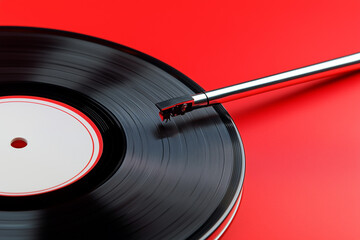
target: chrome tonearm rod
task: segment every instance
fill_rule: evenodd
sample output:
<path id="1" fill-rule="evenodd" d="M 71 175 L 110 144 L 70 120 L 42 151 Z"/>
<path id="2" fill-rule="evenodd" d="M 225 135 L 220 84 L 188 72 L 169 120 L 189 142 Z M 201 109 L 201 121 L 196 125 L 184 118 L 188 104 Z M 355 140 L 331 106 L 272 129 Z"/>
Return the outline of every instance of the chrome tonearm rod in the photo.
<path id="1" fill-rule="evenodd" d="M 179 115 L 182 115 L 195 109 L 213 105 L 219 103 L 223 103 L 245 97 L 293 85 L 306 82 L 333 75 L 360 69 L 360 53 L 356 53 L 351 55 L 346 56 L 308 66 L 292 70 L 269 76 L 253 80 L 222 88 L 193 95 L 187 95 L 167 100 L 156 104 L 160 111 L 159 114 L 162 120 L 168 120 L 172 117 Z"/>

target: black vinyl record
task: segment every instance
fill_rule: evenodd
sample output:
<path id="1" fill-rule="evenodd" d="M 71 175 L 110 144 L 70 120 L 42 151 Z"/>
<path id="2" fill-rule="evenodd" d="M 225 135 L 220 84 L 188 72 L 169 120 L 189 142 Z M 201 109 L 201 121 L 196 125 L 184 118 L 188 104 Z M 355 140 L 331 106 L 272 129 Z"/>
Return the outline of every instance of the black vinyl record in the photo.
<path id="1" fill-rule="evenodd" d="M 45 193 L 22 196 L 0 196 L 0 239 L 196 239 L 208 237 L 222 222 L 229 213 L 239 196 L 244 178 L 244 151 L 240 137 L 234 124 L 222 105 L 202 109 L 177 117 L 166 123 L 161 121 L 155 104 L 174 97 L 201 92 L 202 88 L 181 73 L 154 58 L 134 50 L 108 41 L 73 33 L 47 29 L 8 27 L 0 27 L 0 96 L 34 96 L 64 103 L 80 111 L 93 121 L 101 133 L 103 144 L 101 157 L 95 167 L 81 179 L 65 187 Z"/>

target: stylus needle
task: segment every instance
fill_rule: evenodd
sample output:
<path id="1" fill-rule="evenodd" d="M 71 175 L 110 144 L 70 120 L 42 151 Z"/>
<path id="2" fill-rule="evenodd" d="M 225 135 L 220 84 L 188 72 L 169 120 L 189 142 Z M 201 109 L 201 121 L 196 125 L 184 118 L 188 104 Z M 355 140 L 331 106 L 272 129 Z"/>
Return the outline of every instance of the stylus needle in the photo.
<path id="1" fill-rule="evenodd" d="M 159 114 L 162 120 L 168 120 L 172 117 L 179 115 L 182 115 L 195 109 L 209 106 L 220 103 L 223 103 L 252 95 L 269 91 L 321 78 L 360 69 L 360 53 L 356 53 L 351 55 L 346 56 L 315 64 L 269 76 L 245 82 L 222 88 L 193 95 L 187 95 L 167 100 L 156 104 L 160 111 Z"/>

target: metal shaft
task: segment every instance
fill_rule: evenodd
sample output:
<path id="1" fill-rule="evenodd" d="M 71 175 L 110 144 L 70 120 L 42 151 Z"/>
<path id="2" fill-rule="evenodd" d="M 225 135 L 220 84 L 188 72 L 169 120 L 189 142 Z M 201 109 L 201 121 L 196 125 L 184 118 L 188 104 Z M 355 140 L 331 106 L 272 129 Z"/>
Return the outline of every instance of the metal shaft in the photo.
<path id="1" fill-rule="evenodd" d="M 354 70 L 360 69 L 360 53 L 353 54 L 316 64 L 281 73 L 257 79 L 226 87 L 191 96 L 194 100 L 194 106 L 199 106 L 210 105 L 218 103 L 222 103 L 230 101 L 252 95 L 269 91 L 276 89 L 309 81 L 329 76 Z"/>

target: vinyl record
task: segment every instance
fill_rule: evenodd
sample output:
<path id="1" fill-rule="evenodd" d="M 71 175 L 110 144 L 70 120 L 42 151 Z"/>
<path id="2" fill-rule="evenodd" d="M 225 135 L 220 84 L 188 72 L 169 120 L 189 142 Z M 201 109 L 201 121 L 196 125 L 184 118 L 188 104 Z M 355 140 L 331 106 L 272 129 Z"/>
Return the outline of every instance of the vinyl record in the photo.
<path id="1" fill-rule="evenodd" d="M 74 33 L 45 29 L 10 27 L 0 27 L 0 130 L 4 133 L 0 137 L 0 239 L 195 239 L 220 236 L 228 225 L 239 203 L 244 176 L 244 151 L 239 134 L 230 117 L 221 105 L 195 111 L 165 123 L 160 120 L 155 104 L 173 97 L 201 92 L 202 88 L 181 73 L 154 58 L 129 48 L 107 41 Z"/>

